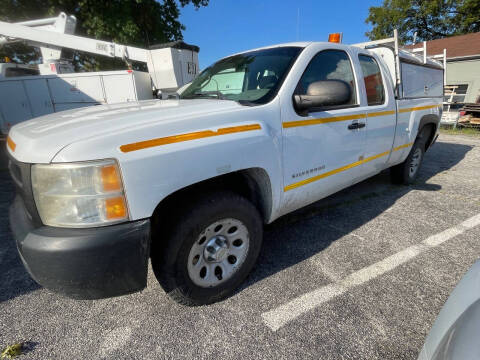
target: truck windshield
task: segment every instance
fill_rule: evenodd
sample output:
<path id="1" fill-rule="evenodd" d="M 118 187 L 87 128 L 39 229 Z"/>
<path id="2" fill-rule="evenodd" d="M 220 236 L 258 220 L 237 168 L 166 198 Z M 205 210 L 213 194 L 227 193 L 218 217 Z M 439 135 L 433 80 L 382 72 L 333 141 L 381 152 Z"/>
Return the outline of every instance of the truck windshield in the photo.
<path id="1" fill-rule="evenodd" d="M 264 104 L 270 101 L 276 94 L 281 84 L 302 48 L 298 47 L 280 47 L 254 51 L 232 56 L 221 60 L 204 70 L 180 96 L 181 99 L 210 98 L 236 101 L 243 104 Z"/>

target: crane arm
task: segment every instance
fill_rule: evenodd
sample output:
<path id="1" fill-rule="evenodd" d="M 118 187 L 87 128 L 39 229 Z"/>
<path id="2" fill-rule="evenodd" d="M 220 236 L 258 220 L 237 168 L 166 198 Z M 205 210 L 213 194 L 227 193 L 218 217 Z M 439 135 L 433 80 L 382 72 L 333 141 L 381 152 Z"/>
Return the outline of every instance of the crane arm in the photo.
<path id="1" fill-rule="evenodd" d="M 197 74 L 199 48 L 182 42 L 175 42 L 159 45 L 150 49 L 145 49 L 73 35 L 77 19 L 73 16 L 68 16 L 61 12 L 57 18 L 34 20 L 17 23 L 0 22 L 0 46 L 4 44 L 19 41 L 24 41 L 31 46 L 40 47 L 43 63 L 38 65 L 47 74 L 58 73 L 57 63 L 61 66 L 69 66 L 59 63 L 62 49 L 66 48 L 82 52 L 114 58 L 121 58 L 127 62 L 134 61 L 146 63 L 151 79 L 154 88 L 161 91 L 169 91 L 193 80 Z M 73 71 L 73 65 L 66 71 L 62 70 L 62 74 Z"/>
<path id="2" fill-rule="evenodd" d="M 148 60 L 148 50 L 94 39 L 68 34 L 59 33 L 50 31 L 32 28 L 28 26 L 0 21 L 0 34 L 4 37 L 3 42 L 0 38 L 0 44 L 14 40 L 20 39 L 25 40 L 34 46 L 43 46 L 47 45 L 62 48 L 67 48 L 93 54 L 126 59 L 146 63 Z"/>

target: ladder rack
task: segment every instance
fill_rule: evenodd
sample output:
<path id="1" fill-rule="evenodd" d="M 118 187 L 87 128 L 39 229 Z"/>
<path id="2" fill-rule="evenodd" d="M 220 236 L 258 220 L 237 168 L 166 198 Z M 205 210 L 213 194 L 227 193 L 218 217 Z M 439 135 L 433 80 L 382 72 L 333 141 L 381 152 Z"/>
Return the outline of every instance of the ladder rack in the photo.
<path id="1" fill-rule="evenodd" d="M 426 65 L 429 64 L 443 65 L 444 74 L 443 75 L 444 84 L 446 83 L 447 59 L 446 49 L 444 49 L 442 54 L 438 54 L 429 56 L 427 54 L 427 42 L 424 41 L 421 48 L 410 49 L 405 47 L 400 46 L 398 34 L 398 30 L 394 28 L 393 37 L 389 38 L 354 44 L 352 45 L 365 49 L 372 49 L 380 47 L 387 47 L 393 50 L 395 59 L 396 85 L 397 91 L 400 91 L 402 85 L 400 61 L 400 58 L 414 57 L 422 64 Z"/>

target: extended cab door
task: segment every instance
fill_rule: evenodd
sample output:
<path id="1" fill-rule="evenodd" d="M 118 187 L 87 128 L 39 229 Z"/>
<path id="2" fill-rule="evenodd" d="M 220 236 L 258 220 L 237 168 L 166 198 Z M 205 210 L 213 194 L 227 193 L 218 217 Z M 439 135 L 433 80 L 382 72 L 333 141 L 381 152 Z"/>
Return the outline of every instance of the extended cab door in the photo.
<path id="1" fill-rule="evenodd" d="M 352 62 L 352 54 L 343 49 L 323 49 L 312 57 L 296 87 L 295 94 L 305 95 L 310 84 L 317 81 L 332 80 L 340 80 L 348 84 L 351 89 L 351 96 L 349 101 L 343 105 L 327 108 L 313 108 L 306 114 L 301 114 L 294 109 L 293 99 L 287 106 L 286 101 L 282 107 L 283 148 L 284 180 L 284 198 L 285 210 L 289 211 L 315 201 L 352 184 L 361 176 L 360 165 L 365 153 L 366 137 L 366 116 L 365 107 L 360 106 L 360 98 L 354 68 Z"/>
<path id="2" fill-rule="evenodd" d="M 364 162 L 361 168 L 362 177 L 368 177 L 383 170 L 386 166 L 388 160 L 392 151 L 396 151 L 392 147 L 395 134 L 396 120 L 396 104 L 393 87 L 390 75 L 387 68 L 380 63 L 375 57 L 366 53 L 360 52 L 357 57 L 360 67 L 361 73 L 359 82 L 362 98 L 361 102 L 365 107 L 367 115 L 366 134 L 366 144 Z"/>

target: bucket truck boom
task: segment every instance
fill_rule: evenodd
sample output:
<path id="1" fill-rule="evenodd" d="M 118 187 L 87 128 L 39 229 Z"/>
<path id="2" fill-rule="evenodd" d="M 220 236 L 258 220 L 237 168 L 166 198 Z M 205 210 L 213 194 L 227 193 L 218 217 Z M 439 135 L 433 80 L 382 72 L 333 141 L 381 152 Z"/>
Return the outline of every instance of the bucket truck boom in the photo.
<path id="1" fill-rule="evenodd" d="M 198 47 L 179 41 L 151 46 L 147 49 L 75 35 L 76 17 L 60 13 L 57 17 L 16 23 L 0 22 L 0 46 L 20 41 L 32 46 L 41 48 L 42 63 L 38 65 L 39 76 L 32 76 L 32 65 L 0 64 L 0 97 L 6 100 L 0 103 L 0 131 L 6 134 L 12 125 L 21 121 L 53 112 L 84 106 L 150 99 L 155 95 L 161 94 L 163 98 L 194 79 L 198 73 Z M 123 59 L 128 65 L 128 70 L 80 73 L 75 73 L 72 63 L 61 57 L 63 48 L 107 57 Z M 141 62 L 147 65 L 148 73 L 131 70 L 131 62 Z M 19 75 L 22 65 L 25 69 L 21 77 L 9 77 L 7 70 L 15 68 L 17 72 L 9 72 L 15 76 Z"/>

